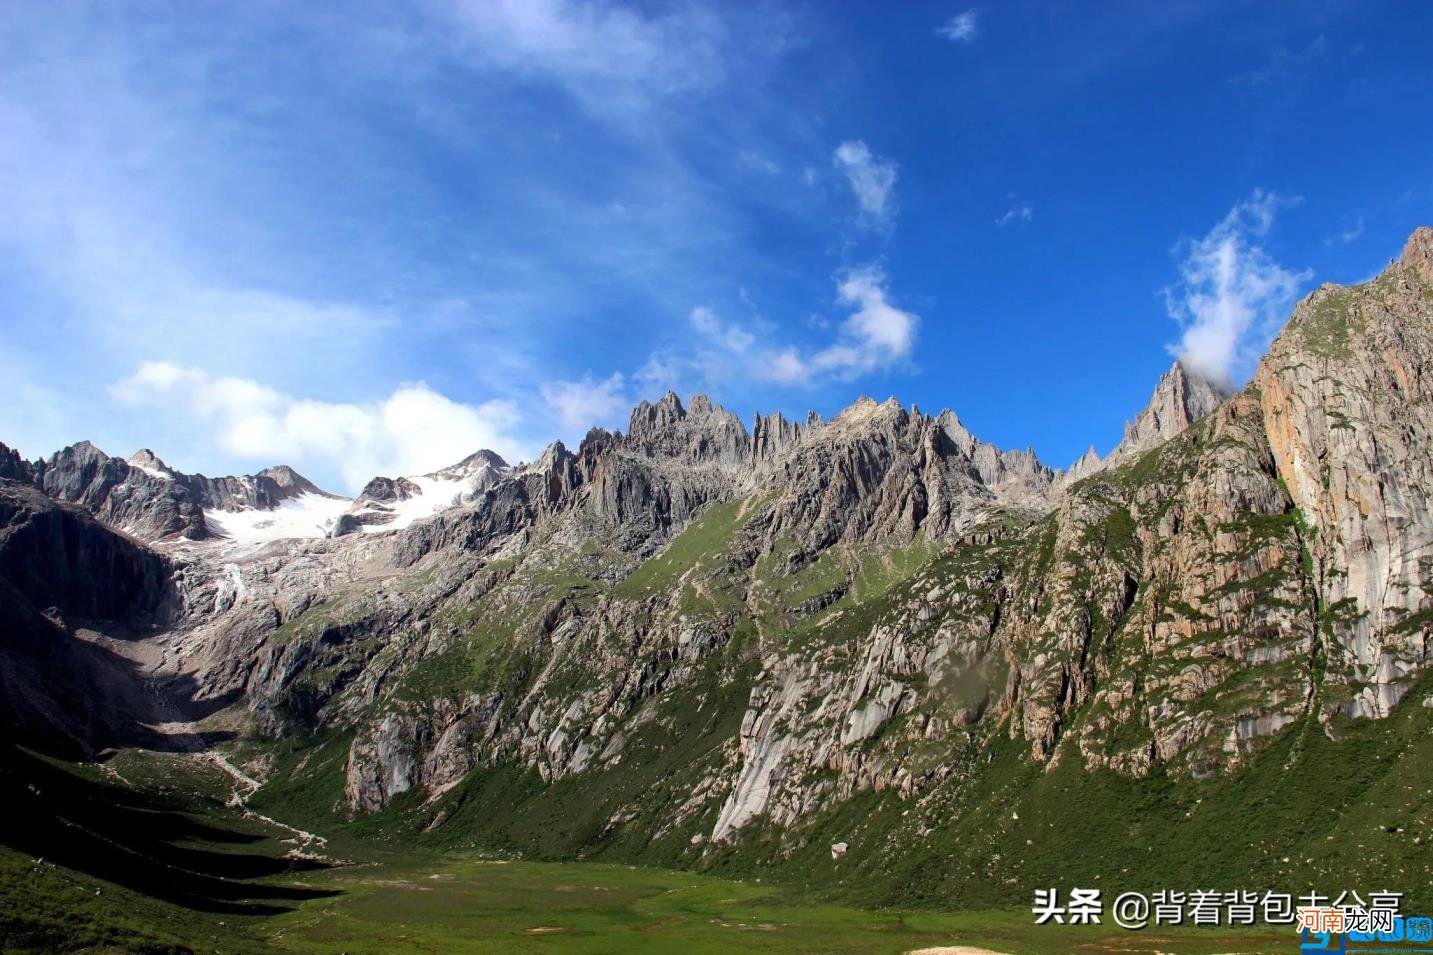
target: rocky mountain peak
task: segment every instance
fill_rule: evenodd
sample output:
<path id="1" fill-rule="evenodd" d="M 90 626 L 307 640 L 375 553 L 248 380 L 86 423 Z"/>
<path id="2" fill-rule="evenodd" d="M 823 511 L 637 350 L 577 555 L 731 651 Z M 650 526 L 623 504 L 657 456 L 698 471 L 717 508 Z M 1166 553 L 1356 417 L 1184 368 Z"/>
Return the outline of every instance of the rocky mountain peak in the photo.
<path id="1" fill-rule="evenodd" d="M 1433 282 L 1433 227 L 1421 226 L 1413 232 L 1405 245 L 1400 262 L 1406 267 L 1413 270 L 1426 281 Z"/>
<path id="2" fill-rule="evenodd" d="M 904 424 L 910 416 L 897 399 L 891 397 L 879 403 L 869 396 L 862 395 L 857 400 L 837 414 L 831 421 L 831 426 L 845 430 L 859 429 L 883 423 L 892 424 Z"/>
<path id="3" fill-rule="evenodd" d="M 486 449 L 480 449 L 454 464 L 429 473 L 425 477 L 441 480 L 459 480 L 472 477 L 486 472 L 494 474 L 509 470 L 509 464 L 496 452 Z"/>
<path id="4" fill-rule="evenodd" d="M 425 474 L 390 478 L 382 475 L 371 479 L 345 513 L 336 520 L 330 531 L 330 536 L 339 537 L 365 530 L 398 530 L 457 506 L 470 503 L 514 471 L 501 456 L 490 450 L 482 449 L 447 467 Z"/>
<path id="5" fill-rule="evenodd" d="M 758 414 L 754 417 L 752 431 L 752 458 L 758 462 L 767 462 L 775 460 L 795 447 L 809 429 L 787 419 L 779 411 L 765 416 Z"/>
<path id="6" fill-rule="evenodd" d="M 669 392 L 657 404 L 642 402 L 632 411 L 630 431 L 622 445 L 627 451 L 657 460 L 678 462 L 688 465 L 716 465 L 727 470 L 748 467 L 751 450 L 751 438 L 739 418 L 704 395 L 694 395 L 685 409 L 675 393 Z"/>
<path id="7" fill-rule="evenodd" d="M 50 462 L 65 461 L 90 461 L 101 462 L 111 460 L 108 455 L 88 440 L 84 439 L 62 449 L 51 456 Z"/>
<path id="8" fill-rule="evenodd" d="M 287 465 L 278 465 L 259 471 L 255 478 L 270 480 L 278 491 L 275 499 L 280 500 L 306 493 L 318 494 L 327 497 L 337 496 L 321 490 L 316 485 Z"/>
<path id="9" fill-rule="evenodd" d="M 972 454 L 977 443 L 977 439 L 962 423 L 956 413 L 948 409 L 944 409 L 937 416 L 935 420 L 937 428 L 941 430 L 961 452 L 967 456 Z"/>
<path id="10" fill-rule="evenodd" d="M 1068 468 L 1065 474 L 1066 483 L 1079 480 L 1102 469 L 1104 463 L 1097 452 L 1093 445 L 1087 448 L 1086 452 Z"/>
<path id="11" fill-rule="evenodd" d="M 35 466 L 28 462 L 15 450 L 0 442 L 0 478 L 30 483 L 35 480 Z"/>
<path id="12" fill-rule="evenodd" d="M 489 449 L 480 449 L 459 462 L 456 467 L 467 469 L 486 466 L 501 469 L 507 468 L 509 464 L 501 455 Z"/>
<path id="13" fill-rule="evenodd" d="M 190 488 L 152 452 L 143 451 L 136 454 L 134 464 L 109 456 L 86 439 L 55 453 L 35 474 L 34 481 L 50 497 L 82 506 L 110 526 L 147 540 L 182 536 L 197 541 L 207 536 L 201 503 Z"/>
<path id="14" fill-rule="evenodd" d="M 409 479 L 400 477 L 396 479 L 380 476 L 370 480 L 361 491 L 354 503 L 355 510 L 365 503 L 387 503 L 406 500 L 421 492 L 421 488 Z"/>
<path id="15" fill-rule="evenodd" d="M 558 440 L 550 443 L 533 463 L 529 465 L 527 470 L 536 473 L 549 473 L 571 460 L 573 456 L 562 441 Z"/>
<path id="16" fill-rule="evenodd" d="M 1126 424 L 1124 437 L 1104 462 L 1107 466 L 1121 459 L 1139 454 L 1171 439 L 1222 404 L 1230 395 L 1227 389 L 1177 359 L 1170 369 L 1161 377 L 1147 406 L 1136 418 Z"/>
<path id="17" fill-rule="evenodd" d="M 177 473 L 172 469 L 149 448 L 141 448 L 130 456 L 126 461 L 130 466 L 138 468 L 155 476 L 171 480 L 177 478 Z"/>
<path id="18" fill-rule="evenodd" d="M 675 392 L 669 390 L 655 405 L 644 400 L 633 409 L 629 421 L 629 437 L 635 439 L 651 438 L 686 417 L 686 411 Z"/>

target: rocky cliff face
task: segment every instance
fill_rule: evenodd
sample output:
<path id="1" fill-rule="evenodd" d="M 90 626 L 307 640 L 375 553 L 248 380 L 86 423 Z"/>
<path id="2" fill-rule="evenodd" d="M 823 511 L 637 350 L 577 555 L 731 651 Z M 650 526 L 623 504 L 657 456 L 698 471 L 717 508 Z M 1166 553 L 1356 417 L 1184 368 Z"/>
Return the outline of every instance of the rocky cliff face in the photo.
<path id="1" fill-rule="evenodd" d="M 1174 438 L 1215 410 L 1231 396 L 1220 385 L 1189 369 L 1180 361 L 1176 361 L 1168 372 L 1161 377 L 1147 406 L 1137 417 L 1126 423 L 1122 441 L 1102 460 L 1092 446 L 1063 476 L 1063 483 L 1069 484 L 1135 457 Z"/>
<path id="2" fill-rule="evenodd" d="M 0 442 L 0 478 L 31 484 L 35 481 L 36 465 L 23 459 L 19 453 Z"/>
<path id="3" fill-rule="evenodd" d="M 0 660 L 0 702 L 6 738 L 75 755 L 89 755 L 100 746 L 142 740 L 134 731 L 136 716 L 151 713 L 142 679 L 121 655 L 106 649 L 106 640 L 167 626 L 179 615 L 179 601 L 168 561 L 127 537 L 104 527 L 79 506 L 57 503 L 28 484 L 0 478 Z"/>
<path id="4" fill-rule="evenodd" d="M 37 476 L 41 488 L 54 499 L 78 504 L 107 524 L 142 539 L 153 540 L 183 536 L 196 541 L 208 536 L 203 516 L 203 505 L 189 488 L 163 471 L 131 465 L 123 459 L 110 457 L 86 441 L 64 449 L 50 458 Z"/>
<path id="5" fill-rule="evenodd" d="M 782 422 L 758 423 L 757 435 L 777 434 L 785 449 L 766 464 L 753 452 L 757 481 L 712 479 L 699 521 L 639 569 L 673 562 L 690 534 L 727 556 L 725 565 L 674 565 L 674 592 L 623 606 L 620 583 L 596 615 L 569 596 L 558 617 L 531 624 L 602 659 L 603 634 L 620 633 L 638 649 L 610 666 L 652 666 L 678 682 L 699 669 L 678 647 L 733 647 L 747 619 L 760 636 L 749 705 L 733 743 L 695 784 L 719 804 L 708 836 L 730 842 L 754 819 L 784 827 L 864 788 L 889 788 L 915 795 L 957 769 L 942 755 L 954 735 L 996 731 L 1024 741 L 1033 760 L 1073 759 L 1135 776 L 1162 770 L 1200 778 L 1235 768 L 1297 718 L 1385 715 L 1427 664 L 1426 517 L 1427 467 L 1414 447 L 1428 422 L 1420 386 L 1429 364 L 1428 296 L 1416 237 L 1403 261 L 1367 287 L 1318 293 L 1300 309 L 1250 387 L 1232 400 L 1175 365 L 1111 458 L 1059 495 L 1056 475 L 1026 457 L 983 447 L 948 413 L 933 419 L 868 400 L 799 432 Z M 467 755 L 439 761 L 465 768 L 519 758 L 553 777 L 589 770 L 595 753 L 615 760 L 633 702 L 617 705 L 599 677 L 609 664 L 565 674 L 562 694 L 543 684 L 518 701 L 482 695 L 483 733 L 459 735 Z M 722 419 L 691 446 L 662 429 L 689 428 L 679 402 L 641 407 L 634 429 L 650 461 L 681 456 L 718 474 L 746 452 L 734 422 Z M 355 746 L 349 776 L 352 805 L 372 809 L 388 798 L 373 765 L 391 757 L 410 767 L 402 787 L 452 784 L 422 770 L 438 742 L 387 723 Z M 1351 337 L 1329 347 L 1319 321 L 1334 294 L 1353 317 Z M 1309 475 L 1301 462 L 1331 460 L 1328 441 L 1364 440 L 1344 470 Z M 1354 385 L 1366 396 L 1388 389 L 1408 397 L 1394 413 L 1348 399 Z M 709 638 L 684 643 L 662 628 L 706 619 Z M 862 594 L 862 582 L 890 575 L 903 583 L 883 592 Z M 620 494 L 608 494 L 598 509 L 621 522 Z M 544 670 L 574 666 L 555 649 Z M 580 468 L 568 491 L 578 501 L 586 483 Z M 735 681 L 736 659 L 711 664 Z M 1374 453 L 1375 433 L 1402 436 Z M 1353 495 L 1352 473 L 1371 484 Z M 450 725 L 469 719 L 455 702 Z M 892 567 L 908 554 L 913 573 Z M 655 501 L 647 481 L 637 499 Z"/>
<path id="6" fill-rule="evenodd" d="M 1160 380 L 1148 405 L 1137 418 L 1126 424 L 1125 433 L 1119 445 L 1112 451 L 1107 463 L 1112 464 L 1138 455 L 1170 440 L 1212 412 L 1231 396 L 1218 385 L 1188 368 L 1181 362 L 1177 361 Z"/>
<path id="7" fill-rule="evenodd" d="M 196 542 L 213 536 L 204 515 L 206 510 L 231 512 L 275 509 L 285 502 L 307 495 L 336 499 L 287 466 L 268 468 L 253 475 L 215 478 L 175 471 L 148 449 L 139 450 L 127 460 L 111 457 L 86 440 L 59 451 L 48 460 L 21 468 L 20 463 L 0 466 L 37 485 L 53 499 L 78 504 L 110 526 L 149 542 L 183 539 Z"/>
<path id="8" fill-rule="evenodd" d="M 237 555 L 201 542 L 166 543 L 181 611 L 160 670 L 192 681 L 197 700 L 232 701 L 221 714 L 265 742 L 296 733 L 342 750 L 343 812 L 380 812 L 402 794 L 419 794 L 436 829 L 455 813 L 506 806 L 485 781 L 527 772 L 540 781 L 522 793 L 587 793 L 591 845 L 627 840 L 663 848 L 664 858 L 698 865 L 737 850 L 782 859 L 865 794 L 893 793 L 930 826 L 926 806 L 959 805 L 994 760 L 1190 783 L 1237 774 L 1298 724 L 1337 737 L 1351 720 L 1387 718 L 1427 673 L 1433 613 L 1433 434 L 1433 233 L 1420 229 L 1397 264 L 1365 286 L 1321 289 L 1302 303 L 1246 389 L 1229 397 L 1175 365 L 1113 453 L 1059 474 L 1025 451 L 1002 451 L 972 436 L 958 419 L 862 398 L 830 421 L 758 417 L 751 430 L 709 399 L 667 397 L 635 408 L 626 435 L 594 429 L 574 452 L 557 443 L 518 469 L 485 459 L 463 462 L 487 475 L 465 500 L 388 532 L 277 542 Z M 133 503 L 147 480 L 190 486 L 147 457 L 125 467 L 79 445 L 40 468 L 42 484 L 113 522 L 184 511 Z M 373 481 L 360 500 L 373 514 L 394 513 L 429 490 L 416 478 Z"/>
<path id="9" fill-rule="evenodd" d="M 1358 715 L 1385 716 L 1428 661 L 1430 626 L 1433 621 L 1433 523 L 1429 517 L 1433 475 L 1433 231 L 1425 228 L 1412 235 L 1400 260 L 1372 282 L 1352 289 L 1326 285 L 1303 302 L 1263 363 L 1250 388 L 1259 395 L 1263 420 L 1280 482 L 1298 513 L 1310 579 L 1318 594 L 1320 645 L 1328 655 L 1329 679 L 1340 684 L 1341 706 Z"/>
<path id="10" fill-rule="evenodd" d="M 978 719 L 1025 741 L 1036 760 L 1071 758 L 1141 776 L 1157 767 L 1198 776 L 1230 771 L 1297 718 L 1386 717 L 1428 666 L 1433 617 L 1430 545 L 1428 374 L 1433 371 L 1429 231 L 1419 230 L 1401 260 L 1375 281 L 1353 289 L 1325 287 L 1302 303 L 1247 390 L 1226 402 L 1173 369 L 1106 468 L 1069 488 L 1056 510 L 1014 542 L 979 551 L 969 548 L 916 574 L 906 600 L 895 602 L 853 648 L 833 647 L 814 667 L 803 654 L 771 660 L 743 722 L 741 771 L 712 833 L 720 840 L 763 814 L 787 825 L 822 803 L 838 766 L 837 791 L 886 786 L 914 792 L 953 767 L 911 758 L 922 744 Z M 955 699 L 931 690 L 962 675 L 976 694 Z M 1129 450 L 1163 429 L 1177 436 L 1143 453 Z"/>

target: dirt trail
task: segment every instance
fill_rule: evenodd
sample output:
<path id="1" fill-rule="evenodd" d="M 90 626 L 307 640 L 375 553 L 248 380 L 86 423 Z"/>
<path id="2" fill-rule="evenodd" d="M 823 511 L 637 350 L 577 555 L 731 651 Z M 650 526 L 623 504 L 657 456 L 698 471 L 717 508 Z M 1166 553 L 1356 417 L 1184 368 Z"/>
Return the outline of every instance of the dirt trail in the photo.
<path id="1" fill-rule="evenodd" d="M 321 854 L 327 843 L 327 838 L 275 819 L 249 808 L 248 800 L 262 785 L 262 781 L 251 776 L 206 742 L 201 720 L 194 719 L 189 700 L 176 699 L 173 688 L 178 669 L 171 658 L 174 648 L 169 642 L 173 635 L 166 634 L 126 641 L 115 640 L 102 634 L 86 633 L 85 638 L 104 645 L 129 660 L 142 675 L 145 727 L 165 740 L 168 747 L 194 761 L 212 764 L 232 780 L 233 786 L 227 803 L 248 818 L 291 833 L 291 838 L 283 840 L 292 846 L 287 853 L 290 857 L 333 863 L 339 862 Z"/>
<path id="2" fill-rule="evenodd" d="M 291 857 L 304 858 L 332 863 L 337 861 L 326 857 L 316 850 L 327 846 L 327 838 L 280 821 L 249 808 L 247 802 L 250 796 L 261 787 L 262 783 L 232 764 L 223 754 L 213 750 L 190 754 L 191 758 L 211 763 L 229 776 L 235 784 L 229 799 L 229 805 L 239 810 L 247 818 L 260 821 L 293 834 L 294 839 L 284 841 L 292 843 L 294 847 L 287 852 Z"/>

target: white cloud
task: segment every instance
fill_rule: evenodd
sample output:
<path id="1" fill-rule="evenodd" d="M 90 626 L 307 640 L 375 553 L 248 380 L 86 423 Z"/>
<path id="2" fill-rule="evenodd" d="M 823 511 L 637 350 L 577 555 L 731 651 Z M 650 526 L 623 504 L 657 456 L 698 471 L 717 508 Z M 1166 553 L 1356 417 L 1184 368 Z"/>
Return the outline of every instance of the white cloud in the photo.
<path id="1" fill-rule="evenodd" d="M 750 348 L 756 339 L 752 334 L 737 326 L 723 323 L 711 308 L 704 306 L 697 306 L 690 312 L 690 320 L 694 328 L 702 335 L 730 351 L 740 353 Z"/>
<path id="2" fill-rule="evenodd" d="M 938 35 L 953 42 L 972 43 L 978 35 L 978 9 L 972 8 L 955 15 L 935 30 Z"/>
<path id="3" fill-rule="evenodd" d="M 838 286 L 838 298 L 843 303 L 857 305 L 858 309 L 843 322 L 842 333 L 854 349 L 857 356 L 856 364 L 849 366 L 868 370 L 889 365 L 909 356 L 918 324 L 918 317 L 895 307 L 888 300 L 885 287 L 886 277 L 879 269 L 869 266 L 848 273 Z M 816 361 L 819 367 L 823 362 L 819 352 Z"/>
<path id="4" fill-rule="evenodd" d="M 212 377 L 202 370 L 164 361 L 142 362 L 133 374 L 109 386 L 111 398 L 128 407 L 154 408 L 191 417 L 206 427 L 225 451 L 258 464 L 291 463 L 301 469 L 305 461 L 317 461 L 337 469 L 352 492 L 373 476 L 424 473 L 453 463 L 481 448 L 492 449 L 514 462 L 524 457 L 524 446 L 512 435 L 520 417 L 513 403 L 493 400 L 476 406 L 453 401 L 420 382 L 401 386 L 381 401 L 361 404 L 297 398 L 247 378 Z"/>
<path id="5" fill-rule="evenodd" d="M 1027 204 L 1016 204 L 994 220 L 998 226 L 1004 226 L 1013 222 L 1029 222 L 1033 216 L 1033 209 Z"/>
<path id="6" fill-rule="evenodd" d="M 610 422 L 614 416 L 628 409 L 631 403 L 624 392 L 625 378 L 619 371 L 597 382 L 589 374 L 580 380 L 560 380 L 543 383 L 540 388 L 543 399 L 556 414 L 564 427 L 570 431 L 584 430 L 594 425 Z"/>
<path id="7" fill-rule="evenodd" d="M 1182 244 L 1181 282 L 1165 290 L 1168 311 L 1184 328 L 1180 343 L 1170 349 L 1193 369 L 1229 387 L 1248 373 L 1285 319 L 1302 286 L 1312 276 L 1308 270 L 1294 272 L 1275 262 L 1259 243 L 1271 229 L 1277 209 L 1299 201 L 1256 189 L 1249 199 L 1238 204 L 1206 236 Z"/>
<path id="8" fill-rule="evenodd" d="M 767 355 L 762 366 L 758 370 L 773 380 L 786 383 L 806 383 L 811 375 L 811 370 L 807 362 L 801 358 L 794 346 L 788 346 L 785 350 Z"/>
<path id="9" fill-rule="evenodd" d="M 875 156 L 864 141 L 857 140 L 842 142 L 833 153 L 833 163 L 847 178 L 861 210 L 863 223 L 879 228 L 888 227 L 895 214 L 894 188 L 898 175 L 898 166 L 894 161 Z"/>
<path id="10" fill-rule="evenodd" d="M 781 165 L 762 153 L 751 150 L 743 150 L 738 153 L 738 160 L 744 165 L 750 167 L 768 175 L 779 175 L 782 171 Z"/>
<path id="11" fill-rule="evenodd" d="M 633 394 L 651 394 L 694 387 L 712 388 L 733 379 L 757 380 L 805 387 L 829 380 L 845 381 L 898 365 L 911 357 L 919 327 L 920 317 L 896 306 L 889 298 L 886 275 L 873 264 L 843 272 L 836 280 L 837 303 L 846 307 L 846 316 L 835 323 L 813 316 L 806 323 L 813 331 L 825 331 L 835 324 L 837 329 L 824 345 L 802 345 L 765 341 L 753 331 L 724 321 L 709 306 L 695 306 L 688 318 L 699 339 L 698 348 L 651 353 L 643 366 L 628 377 L 619 372 L 599 380 L 588 374 L 580 380 L 551 381 L 541 386 L 542 397 L 568 432 L 579 434 L 594 424 L 609 424 L 634 403 Z M 757 318 L 752 329 L 764 332 L 773 327 Z M 752 300 L 742 288 L 737 294 L 749 308 Z"/>
<path id="12" fill-rule="evenodd" d="M 1330 246 L 1337 244 L 1347 244 L 1355 241 L 1362 237 L 1365 229 L 1365 222 L 1363 217 L 1359 216 L 1353 226 L 1341 230 L 1336 234 L 1325 239 L 1325 245 Z"/>
<path id="13" fill-rule="evenodd" d="M 838 283 L 838 302 L 856 308 L 840 325 L 836 341 L 805 357 L 794 347 L 764 352 L 753 368 L 755 374 L 786 383 L 804 383 L 821 376 L 829 376 L 844 380 L 889 367 L 909 358 L 919 326 L 919 317 L 891 304 L 886 288 L 886 275 L 873 265 L 849 271 Z"/>
<path id="14" fill-rule="evenodd" d="M 660 96 L 710 86 L 722 79 L 726 29 L 721 19 L 694 5 L 661 15 L 649 15 L 632 6 L 600 0 L 453 0 L 436 6 L 450 15 L 459 50 L 477 64 L 554 81 L 595 113 L 613 115 L 642 111 Z"/>
<path id="15" fill-rule="evenodd" d="M 688 370 L 689 361 L 681 356 L 674 355 L 669 352 L 655 352 L 649 355 L 644 365 L 632 374 L 632 383 L 641 394 L 662 394 L 669 390 L 680 391 Z"/>

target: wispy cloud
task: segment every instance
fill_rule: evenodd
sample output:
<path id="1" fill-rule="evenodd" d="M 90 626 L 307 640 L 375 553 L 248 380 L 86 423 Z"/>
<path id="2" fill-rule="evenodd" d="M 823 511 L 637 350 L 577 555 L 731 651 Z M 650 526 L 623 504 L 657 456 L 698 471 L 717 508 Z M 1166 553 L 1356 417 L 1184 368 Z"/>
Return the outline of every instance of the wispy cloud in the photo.
<path id="1" fill-rule="evenodd" d="M 201 369 L 158 360 L 141 363 L 133 374 L 109 386 L 110 397 L 128 409 L 146 408 L 188 419 L 190 423 L 208 429 L 226 451 L 257 466 L 284 463 L 322 462 L 341 473 L 349 491 L 357 491 L 371 476 L 423 473 L 446 466 L 481 448 L 494 450 L 513 461 L 523 458 L 527 449 L 514 435 L 521 416 L 512 402 L 492 401 L 475 406 L 453 401 L 419 382 L 402 386 L 384 398 L 370 403 L 327 402 L 291 396 L 250 378 L 213 377 Z"/>
<path id="2" fill-rule="evenodd" d="M 829 274 L 830 197 L 852 195 L 861 228 L 888 229 L 896 216 L 897 165 L 854 138 L 820 161 L 836 140 L 768 95 L 788 24 L 787 15 L 694 2 L 662 7 L 608 0 L 420 0 L 341 31 L 321 8 L 188 7 L 121 31 L 93 8 L 74 8 L 64 17 L 22 11 L 5 23 L 22 55 L 0 62 L 0 243 L 14 254 L 25 288 L 0 288 L 0 306 L 47 319 L 7 325 L 4 344 L 53 406 L 47 426 L 5 428 L 38 454 L 83 436 L 120 452 L 143 442 L 190 469 L 233 471 L 283 460 L 334 486 L 444 465 L 483 445 L 515 457 L 553 434 L 620 419 L 635 398 L 660 385 L 698 384 L 731 394 L 771 393 L 770 377 L 806 386 L 887 368 L 907 357 L 915 317 L 891 304 L 884 277 L 842 276 L 841 308 L 808 328 L 812 301 L 785 299 L 792 275 L 814 280 L 818 297 Z M 798 316 L 786 327 L 736 303 L 686 314 L 725 278 L 740 274 L 769 309 Z M 384 410 L 418 396 L 457 438 L 399 432 Z M 775 212 L 810 235 L 780 263 L 752 238 L 753 224 L 777 221 Z M 617 328 L 654 341 L 647 365 L 606 331 Z M 115 381 L 114 401 L 95 402 L 78 383 Z"/>
<path id="3" fill-rule="evenodd" d="M 847 314 L 836 323 L 814 314 L 804 322 L 812 331 L 825 332 L 826 343 L 801 345 L 774 339 L 722 319 L 708 306 L 698 306 L 691 311 L 690 320 L 707 350 L 679 360 L 669 356 L 648 365 L 670 378 L 689 377 L 692 372 L 734 363 L 736 371 L 747 378 L 803 387 L 814 386 L 831 379 L 844 381 L 895 366 L 910 358 L 919 328 L 919 316 L 896 306 L 889 295 L 887 275 L 876 265 L 867 265 L 848 270 L 836 278 L 836 304 L 846 307 Z M 828 333 L 834 323 L 835 335 Z"/>
<path id="4" fill-rule="evenodd" d="M 1029 222 L 1033 216 L 1033 209 L 1027 204 L 1020 203 L 1010 207 L 1007 211 L 995 219 L 995 224 L 1002 227 L 1015 222 Z"/>
<path id="5" fill-rule="evenodd" d="M 772 176 L 779 175 L 782 171 L 781 165 L 765 155 L 749 149 L 738 152 L 738 160 L 745 166 Z"/>
<path id="6" fill-rule="evenodd" d="M 1325 239 L 1325 246 L 1351 243 L 1361 238 L 1365 230 L 1365 219 L 1360 215 L 1353 226 L 1343 229 Z"/>
<path id="7" fill-rule="evenodd" d="M 1285 47 L 1278 48 L 1266 63 L 1233 79 L 1233 84 L 1251 91 L 1269 88 L 1281 83 L 1298 80 L 1311 65 L 1324 59 L 1328 52 L 1328 44 L 1324 35 L 1319 35 L 1303 48 L 1292 51 Z"/>
<path id="8" fill-rule="evenodd" d="M 559 380 L 543 383 L 540 388 L 543 399 L 554 412 L 564 428 L 570 433 L 583 431 L 595 425 L 612 423 L 617 416 L 631 407 L 632 401 L 625 393 L 626 380 L 622 373 L 616 372 L 604 379 L 596 380 L 589 374 L 577 380 Z"/>
<path id="9" fill-rule="evenodd" d="M 1184 326 L 1181 341 L 1170 350 L 1193 369 L 1225 385 L 1233 386 L 1249 372 L 1276 332 L 1311 273 L 1307 270 L 1295 272 L 1277 263 L 1260 244 L 1272 228 L 1277 210 L 1301 201 L 1256 189 L 1250 198 L 1235 205 L 1219 224 L 1202 238 L 1181 242 L 1180 282 L 1164 290 L 1169 314 Z"/>
<path id="10" fill-rule="evenodd" d="M 751 333 L 737 326 L 724 324 L 709 306 L 696 306 L 690 313 L 690 321 L 696 331 L 703 336 L 734 352 L 743 352 L 750 348 L 755 339 Z"/>
<path id="11" fill-rule="evenodd" d="M 451 38 L 458 50 L 476 64 L 512 73 L 553 81 L 594 112 L 607 115 L 643 110 L 661 97 L 712 86 L 723 78 L 728 31 L 720 18 L 698 6 L 689 5 L 655 16 L 629 5 L 592 0 L 455 0 L 433 8 L 450 14 L 453 28 Z"/>
<path id="12" fill-rule="evenodd" d="M 788 22 L 780 11 L 730 10 L 699 1 L 655 12 L 648 5 L 600 0 L 421 0 L 379 11 L 341 30 L 323 9 L 251 5 L 175 8 L 115 29 L 115 13 L 92 7 L 13 12 L 0 31 L 14 56 L 0 57 L 0 238 L 25 283 L 0 283 L 0 304 L 8 314 L 48 317 L 5 327 L 5 345 L 25 355 L 34 380 L 55 383 L 57 424 L 28 441 L 38 453 L 83 436 L 109 447 L 142 441 L 170 454 L 192 434 L 194 461 L 206 468 L 237 469 L 241 463 L 182 427 L 164 435 L 160 416 L 96 408 L 76 382 L 124 377 L 141 361 L 158 358 L 210 375 L 260 381 L 282 393 L 377 405 L 406 381 L 420 379 L 471 407 L 499 397 L 524 408 L 523 437 L 537 444 L 564 418 L 542 396 L 541 382 L 576 379 L 586 363 L 624 362 L 615 336 L 594 356 L 571 358 L 567 333 L 578 323 L 612 323 L 657 339 L 718 261 L 735 270 L 747 265 L 750 207 L 727 200 L 737 175 L 752 202 L 789 202 L 778 173 L 828 145 L 791 152 L 793 121 L 759 92 L 761 77 L 779 61 Z M 697 118 L 676 106 L 697 95 L 715 112 Z M 719 148 L 745 168 L 698 160 Z M 39 431 L 11 424 L 8 441 Z"/>
<path id="13" fill-rule="evenodd" d="M 833 162 L 836 168 L 846 176 L 861 211 L 861 222 L 876 228 L 887 228 L 892 224 L 896 210 L 894 191 L 898 175 L 898 165 L 892 160 L 876 156 L 864 141 L 852 140 L 841 143 L 833 153 Z"/>
<path id="14" fill-rule="evenodd" d="M 975 7 L 952 16 L 934 31 L 940 36 L 952 42 L 971 43 L 976 39 L 979 33 L 979 11 Z"/>
<path id="15" fill-rule="evenodd" d="M 891 367 L 910 358 L 919 326 L 919 315 L 898 308 L 889 298 L 886 275 L 875 265 L 849 270 L 837 283 L 837 303 L 855 308 L 839 325 L 835 342 L 810 353 L 804 353 L 793 345 L 764 355 L 754 369 L 757 373 L 786 383 L 809 383 L 823 375 L 844 380 Z"/>

